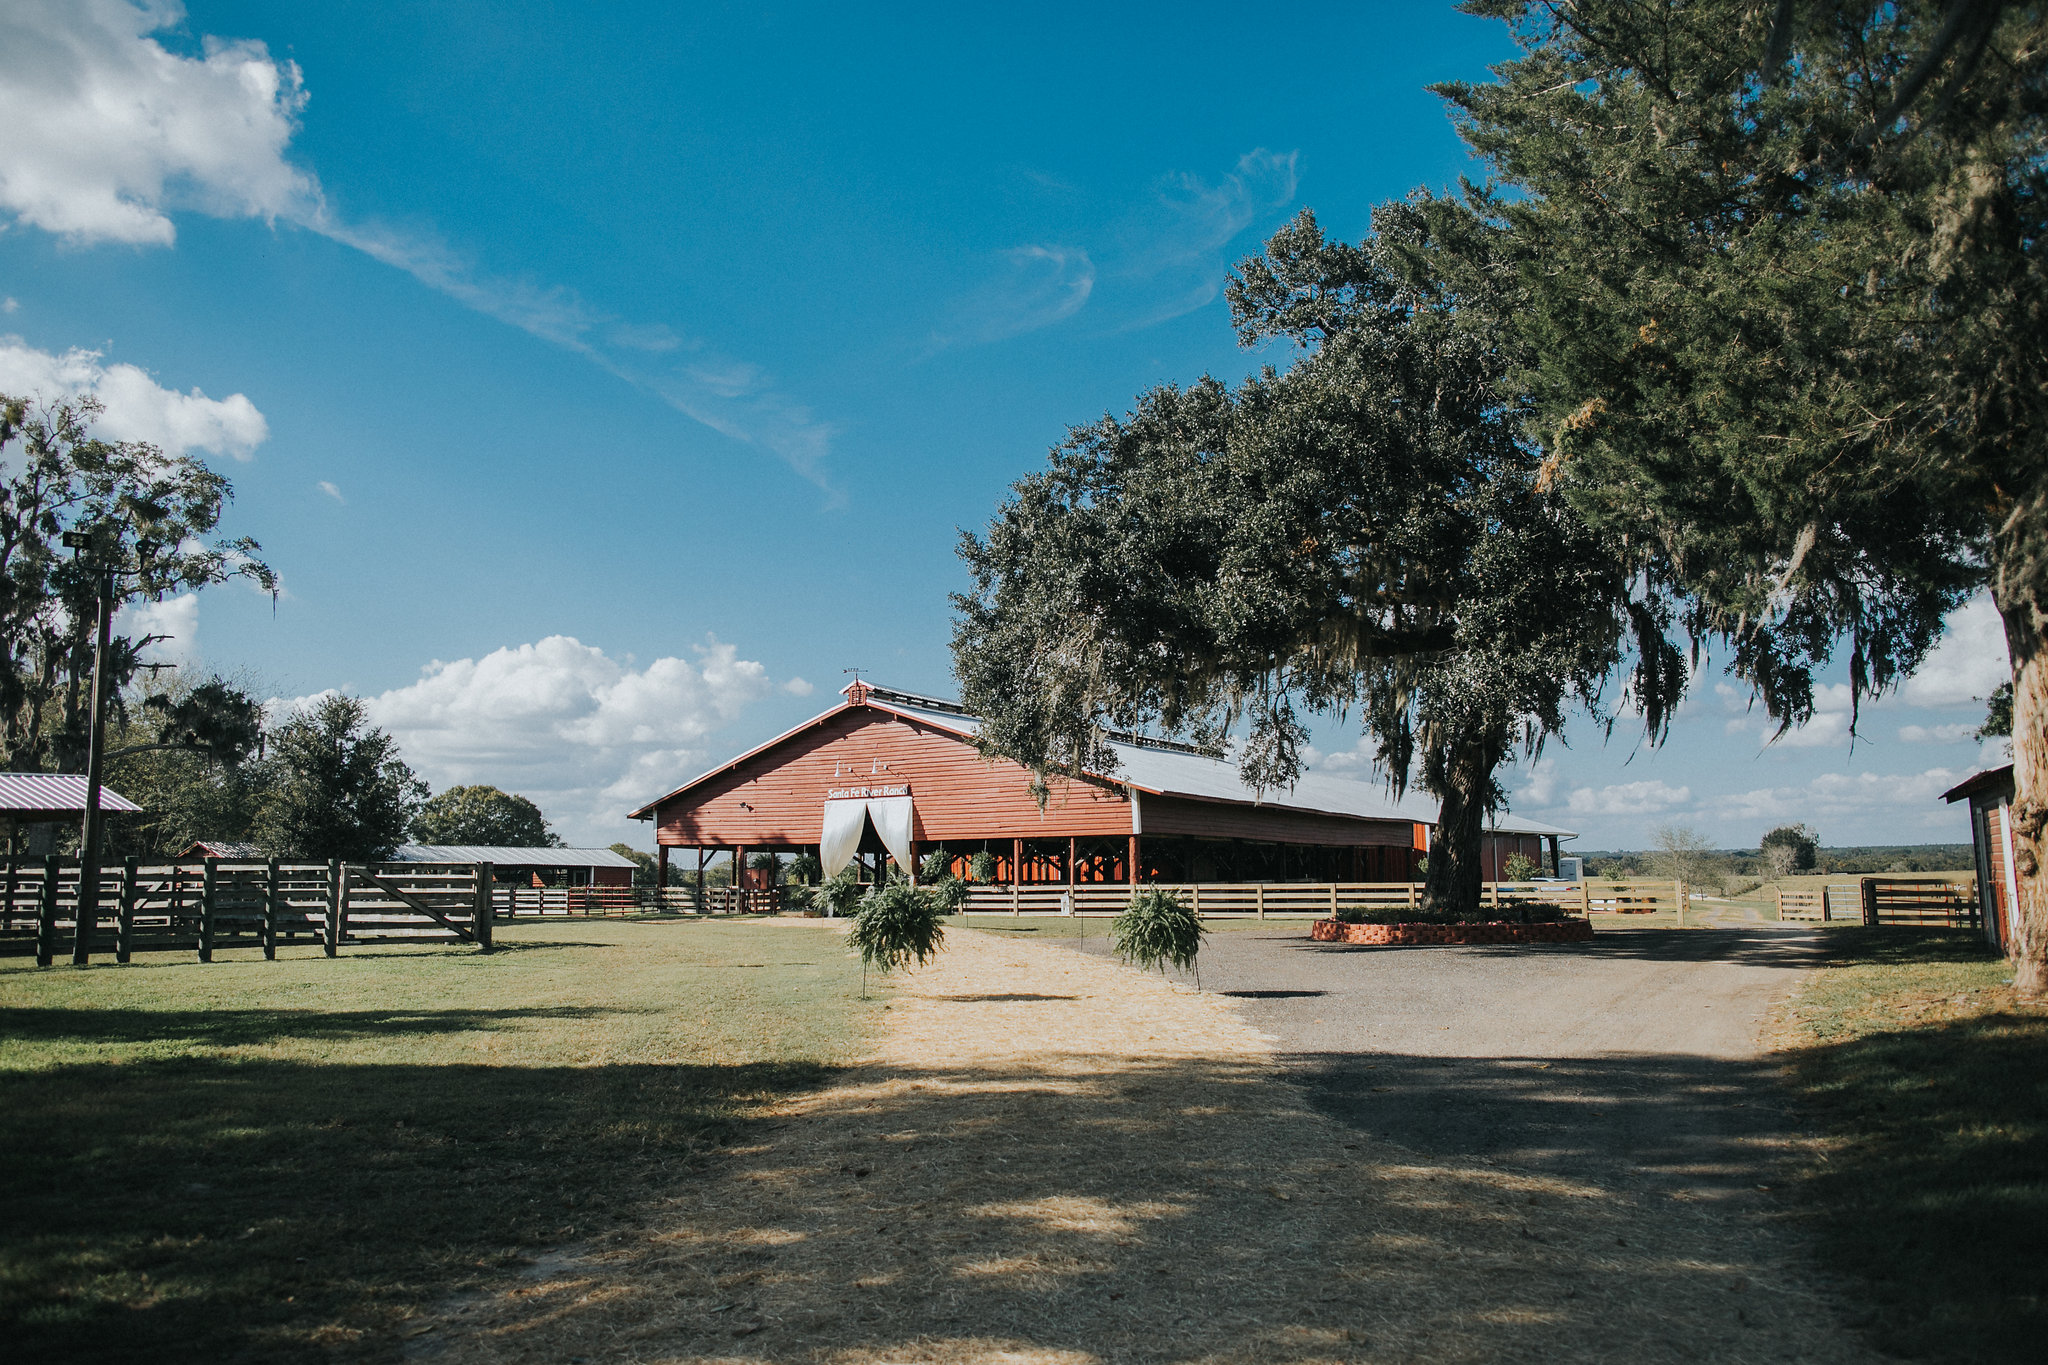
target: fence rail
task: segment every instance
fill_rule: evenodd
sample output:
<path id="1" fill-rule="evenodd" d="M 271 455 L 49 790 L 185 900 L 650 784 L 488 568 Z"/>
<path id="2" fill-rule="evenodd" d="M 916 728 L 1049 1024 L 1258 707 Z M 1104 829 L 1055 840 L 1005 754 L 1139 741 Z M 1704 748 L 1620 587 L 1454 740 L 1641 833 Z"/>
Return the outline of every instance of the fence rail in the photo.
<path id="1" fill-rule="evenodd" d="M 1146 885 L 1173 892 L 1202 915 L 1214 917 L 1329 916 L 1348 911 L 1380 912 L 1418 907 L 1423 887 L 1418 883 L 1385 883 L 1159 883 Z M 977 914 L 1113 916 L 1126 909 L 1133 891 L 1129 884 L 1085 884 L 1070 885 L 970 886 L 964 912 Z M 1483 905 L 1509 912 L 1533 906 L 1553 907 L 1566 913 L 1583 914 L 1602 907 L 1599 891 L 1589 900 L 1585 884 L 1565 882 L 1485 883 L 1482 889 Z M 1666 903 L 1672 899 L 1673 885 L 1660 884 Z"/>
<path id="2" fill-rule="evenodd" d="M 40 965 L 49 965 L 61 946 L 76 956 L 110 953 L 123 963 L 140 950 L 193 951 L 205 963 L 221 948 L 259 948 L 271 959 L 280 943 L 316 943 L 333 957 L 344 944 L 391 940 L 465 942 L 490 949 L 493 919 L 487 895 L 491 864 L 302 863 L 208 860 L 145 865 L 133 860 L 100 869 L 96 898 L 83 896 L 82 871 L 75 859 L 7 859 L 0 871 L 0 952 L 33 952 Z M 80 901 L 93 899 L 95 907 L 81 944 Z"/>

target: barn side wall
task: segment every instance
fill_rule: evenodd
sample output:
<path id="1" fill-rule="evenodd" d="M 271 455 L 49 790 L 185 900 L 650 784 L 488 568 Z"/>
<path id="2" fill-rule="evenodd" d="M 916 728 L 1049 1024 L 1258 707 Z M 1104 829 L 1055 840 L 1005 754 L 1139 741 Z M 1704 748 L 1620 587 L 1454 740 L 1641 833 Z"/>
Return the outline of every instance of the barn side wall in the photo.
<path id="1" fill-rule="evenodd" d="M 917 816 L 914 837 L 919 843 L 998 836 L 1036 838 L 1130 833 L 1130 805 L 1122 791 L 1056 779 L 1043 814 L 1031 795 L 1029 770 L 1011 762 L 985 762 L 972 745 L 948 733 L 875 708 L 851 707 L 693 789 L 657 811 L 657 842 L 672 846 L 802 846 L 820 842 L 825 793 L 834 788 L 909 784 Z"/>
<path id="2" fill-rule="evenodd" d="M 1406 821 L 1376 821 L 1350 817 L 1157 796 L 1140 795 L 1143 835 L 1176 835 L 1324 845 L 1393 845 L 1410 848 L 1414 841 L 1413 825 Z"/>

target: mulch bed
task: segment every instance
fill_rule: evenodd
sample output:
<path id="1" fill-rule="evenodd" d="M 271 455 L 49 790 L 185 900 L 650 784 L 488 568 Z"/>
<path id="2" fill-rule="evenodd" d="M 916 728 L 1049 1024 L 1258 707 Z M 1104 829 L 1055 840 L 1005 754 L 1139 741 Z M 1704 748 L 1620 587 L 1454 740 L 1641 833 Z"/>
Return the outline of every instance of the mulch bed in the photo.
<path id="1" fill-rule="evenodd" d="M 1462 945 L 1577 942 L 1591 940 L 1595 933 L 1587 920 L 1579 919 L 1526 923 L 1500 921 L 1452 924 L 1425 923 L 1357 924 L 1325 919 L 1312 922 L 1311 936 L 1314 941 L 1385 946 Z"/>

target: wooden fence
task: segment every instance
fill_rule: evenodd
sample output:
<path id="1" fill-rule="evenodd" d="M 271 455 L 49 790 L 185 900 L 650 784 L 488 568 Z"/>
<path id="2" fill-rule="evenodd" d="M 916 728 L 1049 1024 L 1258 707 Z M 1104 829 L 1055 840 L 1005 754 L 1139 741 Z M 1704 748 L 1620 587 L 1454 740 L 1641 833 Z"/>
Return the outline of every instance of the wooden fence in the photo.
<path id="1" fill-rule="evenodd" d="M 201 962 L 210 962 L 219 948 L 259 948 L 271 959 L 280 943 L 317 943 L 332 957 L 343 944 L 398 940 L 465 942 L 491 949 L 490 864 L 248 862 L 215 860 L 143 865 L 134 859 L 101 870 L 93 923 L 82 944 L 78 933 L 81 871 L 75 859 L 7 859 L 0 873 L 0 952 L 33 952 L 39 965 L 49 965 L 61 951 L 75 962 L 106 952 L 125 963 L 138 950 L 194 951 Z"/>
<path id="2" fill-rule="evenodd" d="M 1779 919 L 1790 922 L 1889 924 L 1979 928 L 1980 908 L 1975 883 L 1880 877 L 1862 877 L 1852 881 L 1797 888 L 1777 888 Z"/>
<path id="3" fill-rule="evenodd" d="M 1149 884 L 1173 892 L 1202 915 L 1215 917 L 1328 916 L 1351 910 L 1374 912 L 1416 908 L 1423 890 L 1420 883 L 1387 883 L 1233 883 Z M 1681 891 L 1672 882 L 1585 883 L 1553 882 L 1485 883 L 1482 889 L 1483 906 L 1508 911 L 1530 906 L 1551 906 L 1570 914 L 1611 911 L 1616 908 L 1652 910 L 1676 905 Z M 1128 884 L 972 886 L 964 910 L 968 913 L 1105 916 L 1123 913 L 1133 891 Z"/>
<path id="4" fill-rule="evenodd" d="M 688 887 L 653 888 L 604 886 L 558 888 L 500 885 L 494 891 L 493 903 L 499 918 L 570 916 L 606 917 L 647 913 L 694 913 L 699 909 L 696 891 Z M 710 888 L 706 897 L 713 896 L 721 888 Z"/>

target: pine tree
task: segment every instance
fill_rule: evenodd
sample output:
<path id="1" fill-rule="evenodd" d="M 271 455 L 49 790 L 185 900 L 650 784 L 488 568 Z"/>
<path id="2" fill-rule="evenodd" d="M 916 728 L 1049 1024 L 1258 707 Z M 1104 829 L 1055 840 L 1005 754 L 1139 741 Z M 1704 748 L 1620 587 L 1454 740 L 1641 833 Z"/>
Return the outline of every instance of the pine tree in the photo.
<path id="1" fill-rule="evenodd" d="M 1720 640 L 1771 715 L 1790 726 L 1812 715 L 1814 674 L 1846 644 L 1849 682 L 1858 701 L 1907 677 L 1939 636 L 1946 612 L 1985 587 L 2003 616 L 2014 674 L 2015 838 L 2023 925 L 2012 946 L 2023 991 L 2048 991 L 2048 889 L 2039 875 L 2048 810 L 2048 278 L 2041 257 L 2048 220 L 2048 164 L 2040 155 L 2048 70 L 2048 18 L 2038 6 L 1907 1 L 1884 6 L 1727 0 L 1586 0 L 1570 5 L 1471 0 L 1466 9 L 1510 21 L 1525 51 L 1490 83 L 1444 85 L 1465 136 L 1513 192 L 1471 196 L 1501 235 L 1484 259 L 1520 262 L 1512 295 L 1535 431 L 1552 452 L 1551 477 L 1593 525 L 1627 535 L 1640 572 L 1685 594 L 1695 637 Z"/>

